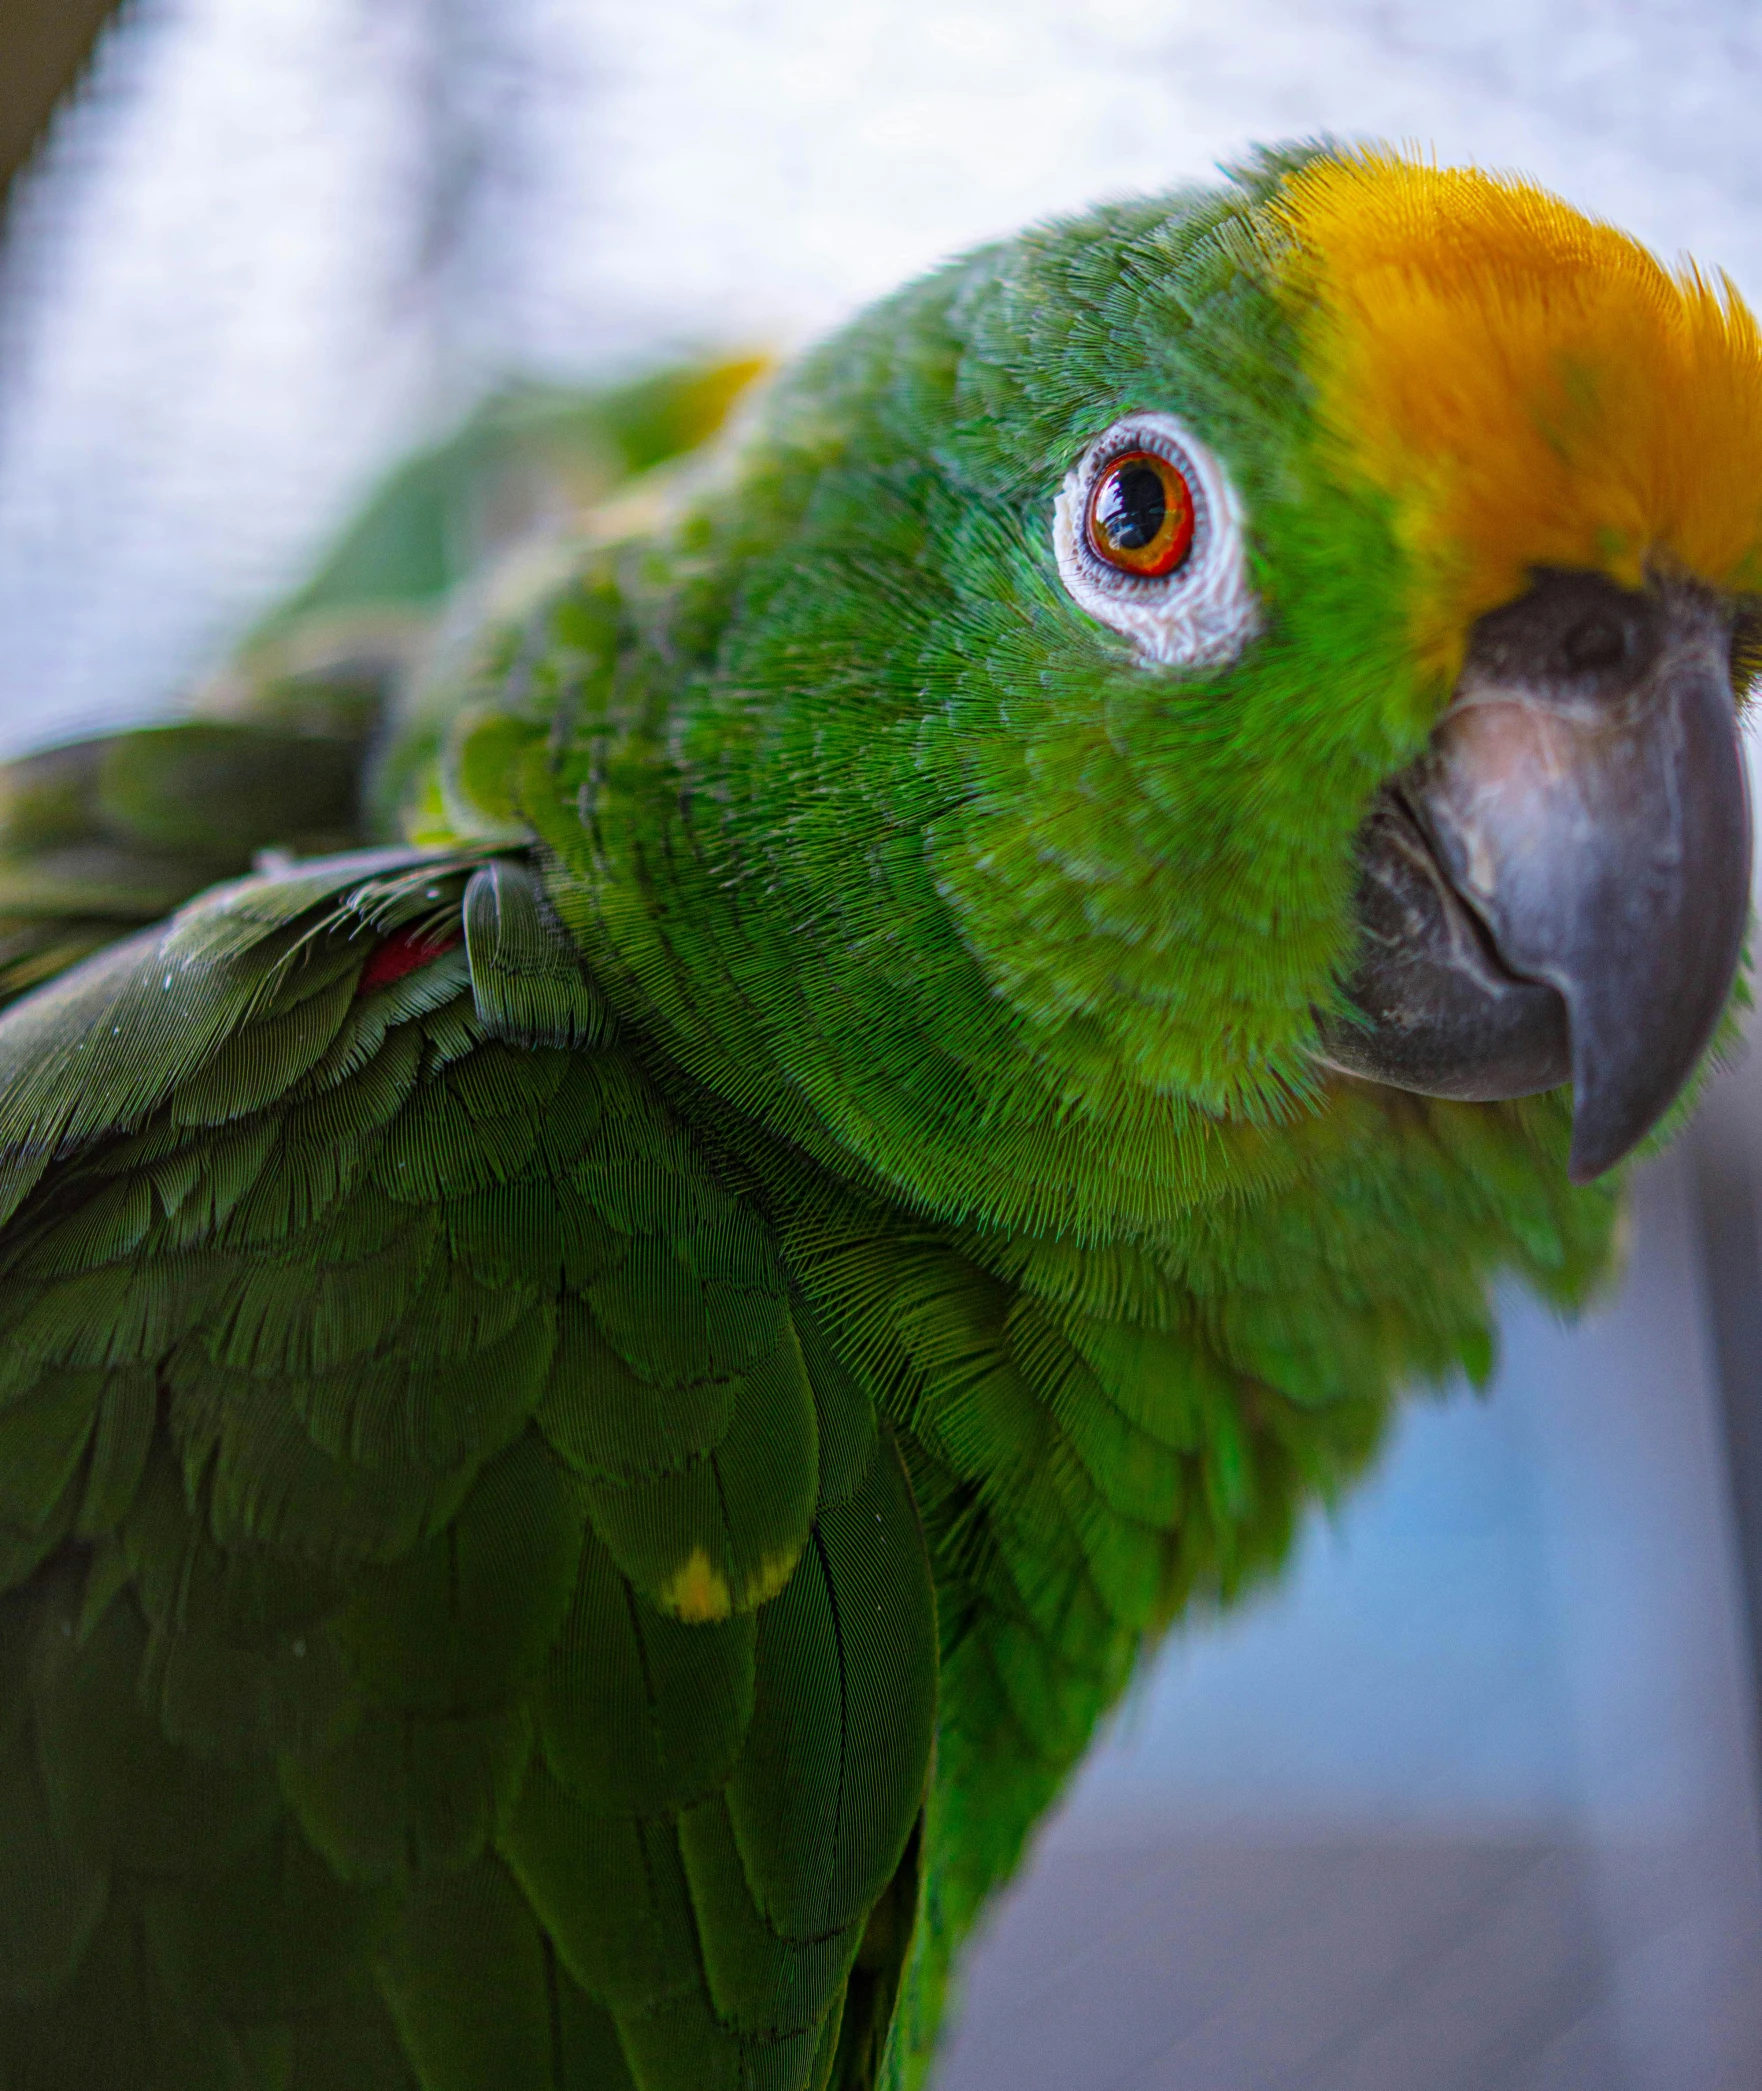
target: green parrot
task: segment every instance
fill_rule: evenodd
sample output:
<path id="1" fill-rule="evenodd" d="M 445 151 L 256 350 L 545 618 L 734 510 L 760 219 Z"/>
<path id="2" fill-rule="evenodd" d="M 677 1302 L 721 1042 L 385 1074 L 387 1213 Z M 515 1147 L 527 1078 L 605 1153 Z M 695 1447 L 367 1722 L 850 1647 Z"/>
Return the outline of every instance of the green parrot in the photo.
<path id="1" fill-rule="evenodd" d="M 1750 829 L 1736 724 L 1762 604 L 1762 340 L 1738 298 L 1521 182 L 1332 145 L 1264 154 L 1218 182 L 1040 227 L 933 272 L 764 383 L 698 458 L 742 372 L 701 370 L 595 403 L 525 402 L 403 473 L 325 571 L 185 723 L 29 757 L 7 773 L 0 870 L 0 1948 L 0 2091 L 901 2091 L 929 2069 L 957 1951 L 1145 1653 L 1193 1601 L 1225 1602 L 1281 1562 L 1299 1518 L 1366 1468 L 1402 1391 L 1492 1369 L 1491 1285 L 1507 1274 L 1571 1308 L 1609 1267 L 1621 1161 L 1675 1112 L 1740 995 Z M 573 487 L 607 498 L 478 575 L 457 519 L 508 464 L 569 453 Z"/>

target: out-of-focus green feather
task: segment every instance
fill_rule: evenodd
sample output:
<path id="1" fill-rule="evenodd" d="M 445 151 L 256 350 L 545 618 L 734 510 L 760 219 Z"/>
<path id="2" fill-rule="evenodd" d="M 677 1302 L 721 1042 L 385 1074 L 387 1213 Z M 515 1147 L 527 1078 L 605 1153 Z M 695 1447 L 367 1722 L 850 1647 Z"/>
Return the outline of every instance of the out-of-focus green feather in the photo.
<path id="1" fill-rule="evenodd" d="M 0 1003 L 13 999 L 135 927 L 161 917 L 209 885 L 249 870 L 257 851 L 276 848 L 309 854 L 347 846 L 362 837 L 359 776 L 398 650 L 332 647 L 306 662 L 266 659 L 254 681 L 250 716 L 204 718 L 137 730 L 21 758 L 0 767 Z"/>
<path id="2" fill-rule="evenodd" d="M 450 437 L 400 464 L 334 545 L 308 583 L 279 607 L 266 629 L 272 633 L 353 609 L 435 605 L 502 543 L 541 520 L 589 507 L 621 482 L 694 448 L 712 433 L 762 366 L 751 357 L 682 363 L 619 387 L 588 393 L 532 384 L 513 387 L 486 400 Z"/>

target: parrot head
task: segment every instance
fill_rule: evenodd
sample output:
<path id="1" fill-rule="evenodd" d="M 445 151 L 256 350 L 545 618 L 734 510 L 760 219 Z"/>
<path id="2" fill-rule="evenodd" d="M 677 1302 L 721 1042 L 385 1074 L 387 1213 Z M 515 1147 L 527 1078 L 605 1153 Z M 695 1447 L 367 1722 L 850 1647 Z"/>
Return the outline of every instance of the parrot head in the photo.
<path id="1" fill-rule="evenodd" d="M 1427 1094 L 1495 1100 L 1573 1082 L 1572 1174 L 1595 1177 L 1635 1145 L 1676 1096 L 1706 1047 L 1731 991 L 1748 908 L 1751 829 L 1734 713 L 1762 559 L 1756 472 L 1762 461 L 1762 355 L 1750 313 L 1691 270 L 1675 279 L 1634 242 L 1526 185 L 1375 158 L 1312 163 L 1288 182 L 1277 215 L 1290 234 L 1319 423 L 1339 478 L 1378 489 L 1394 524 L 1416 664 L 1442 703 L 1419 758 L 1387 783 L 1358 839 L 1360 956 L 1350 991 L 1359 1021 L 1333 1026 L 1323 1052 L 1337 1067 Z"/>
<path id="2" fill-rule="evenodd" d="M 655 1007 L 686 971 L 733 1026 L 759 1027 L 795 1114 L 941 1210 L 1083 1230 L 1124 1227 L 1296 1166 L 1303 1128 L 1370 1084 L 1463 1105 L 1571 1089 L 1570 1174 L 1584 1182 L 1625 1156 L 1684 1088 L 1731 998 L 1748 911 L 1750 827 L 1736 716 L 1762 594 L 1762 339 L 1738 297 L 1523 181 L 1326 147 L 1266 157 L 1219 188 L 1101 208 L 969 256 L 878 305 L 776 384 L 740 468 L 679 534 L 687 585 L 654 652 L 674 681 L 655 816 L 690 832 L 625 869 L 625 891 L 686 877 L 716 929 L 701 951 L 613 928 Z M 594 877 L 601 921 L 635 922 L 603 851 Z M 603 748 L 585 795 L 597 834 L 618 772 Z M 741 894 L 775 901 L 779 938 Z"/>

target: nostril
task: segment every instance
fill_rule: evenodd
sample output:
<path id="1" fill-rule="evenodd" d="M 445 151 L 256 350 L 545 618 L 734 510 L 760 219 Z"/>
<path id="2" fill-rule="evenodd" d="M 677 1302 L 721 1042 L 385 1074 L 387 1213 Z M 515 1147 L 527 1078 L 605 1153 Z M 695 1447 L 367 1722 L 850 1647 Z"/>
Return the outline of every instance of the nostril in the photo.
<path id="1" fill-rule="evenodd" d="M 1579 621 L 1568 632 L 1563 643 L 1563 652 L 1568 669 L 1575 673 L 1586 673 L 1615 666 L 1624 658 L 1627 648 L 1626 633 L 1619 623 L 1602 616 L 1590 616 Z"/>

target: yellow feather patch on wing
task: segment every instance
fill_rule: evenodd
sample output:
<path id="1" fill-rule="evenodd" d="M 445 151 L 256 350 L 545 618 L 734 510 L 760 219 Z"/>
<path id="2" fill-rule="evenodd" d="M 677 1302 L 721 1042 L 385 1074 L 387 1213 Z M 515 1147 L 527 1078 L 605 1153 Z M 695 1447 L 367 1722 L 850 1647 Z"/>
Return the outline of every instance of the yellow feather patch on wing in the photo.
<path id="1" fill-rule="evenodd" d="M 753 1608 L 768 1602 L 781 1592 L 792 1576 L 800 1556 L 800 1549 L 764 1556 L 757 1570 L 747 1581 L 743 1590 L 743 1608 Z"/>
<path id="2" fill-rule="evenodd" d="M 695 1547 L 659 1594 L 663 1607 L 688 1624 L 712 1623 L 729 1618 L 732 1608 L 731 1593 L 726 1579 L 713 1564 L 706 1548 Z"/>
<path id="3" fill-rule="evenodd" d="M 1390 497 L 1399 541 L 1415 565 L 1415 640 L 1424 668 L 1450 679 L 1473 618 L 1520 593 L 1537 566 L 1596 568 L 1631 586 L 1653 571 L 1692 575 L 1725 590 L 1762 586 L 1762 339 L 1752 316 L 1723 277 L 1712 284 L 1690 265 L 1673 274 L 1635 240 L 1522 180 L 1369 152 L 1314 160 L 1288 178 L 1271 211 L 1286 285 L 1301 301 L 1319 412 L 1337 466 Z"/>
<path id="4" fill-rule="evenodd" d="M 734 1595 L 724 1574 L 714 1565 L 706 1548 L 695 1547 L 658 1593 L 661 1606 L 686 1624 L 714 1623 L 727 1619 L 735 1608 Z M 770 1601 L 788 1582 L 799 1558 L 799 1549 L 763 1557 L 754 1573 L 741 1585 L 739 1609 L 747 1611 Z"/>

